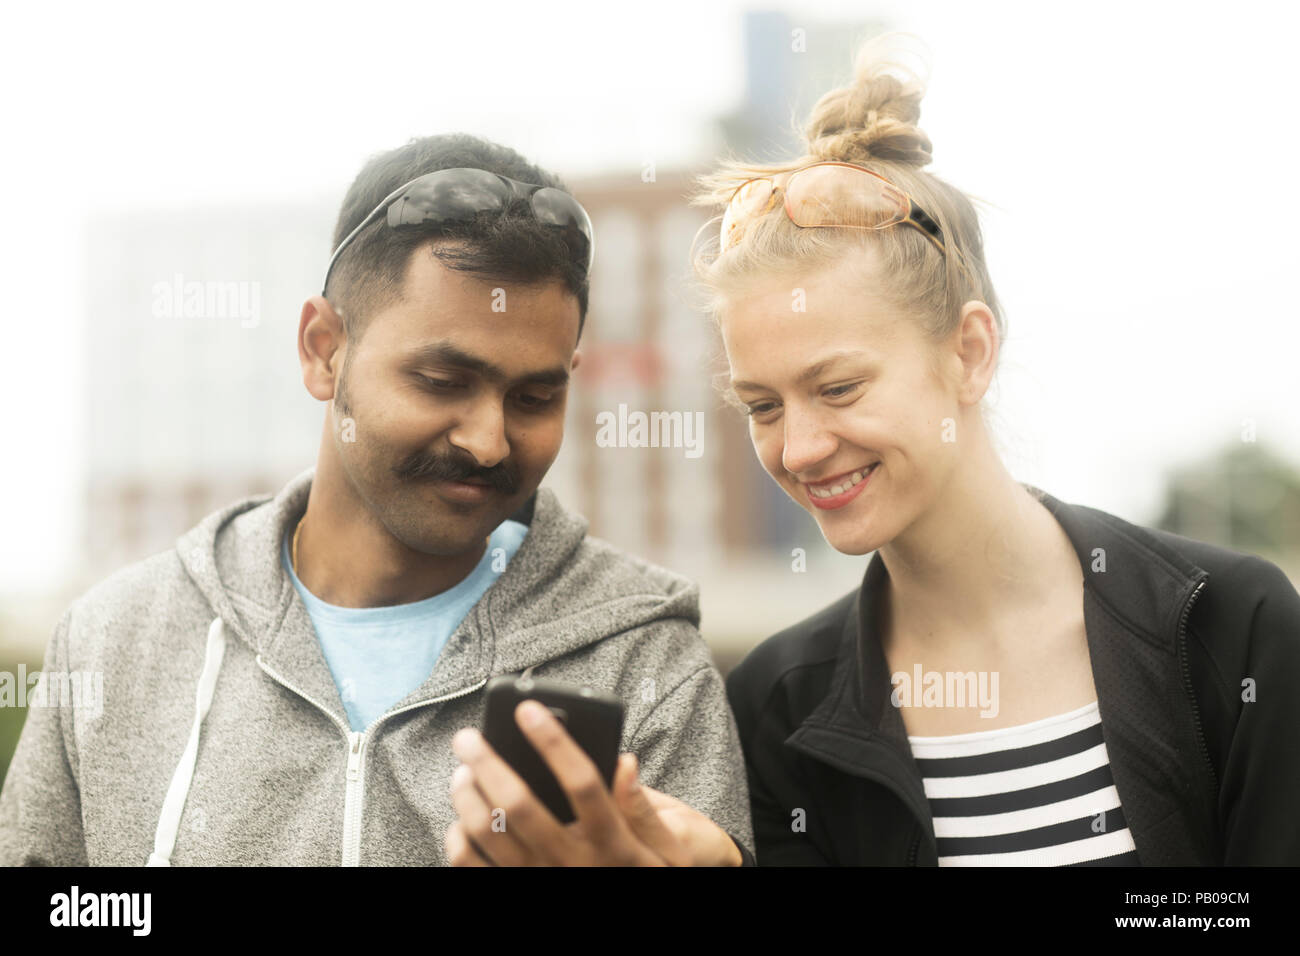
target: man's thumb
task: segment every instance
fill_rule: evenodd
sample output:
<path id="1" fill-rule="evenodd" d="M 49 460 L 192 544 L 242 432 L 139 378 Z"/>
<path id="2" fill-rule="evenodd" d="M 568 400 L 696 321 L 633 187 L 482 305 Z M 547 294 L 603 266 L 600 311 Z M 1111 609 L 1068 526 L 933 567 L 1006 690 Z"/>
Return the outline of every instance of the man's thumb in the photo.
<path id="1" fill-rule="evenodd" d="M 619 804 L 624 814 L 629 820 L 651 820 L 658 823 L 658 815 L 639 782 L 639 766 L 636 755 L 629 753 L 621 756 L 616 773 L 615 790 Z"/>
<path id="2" fill-rule="evenodd" d="M 638 781 L 639 767 L 634 753 L 621 756 L 617 769 L 614 789 L 616 800 L 625 819 L 639 840 L 647 845 L 658 854 L 670 865 L 685 865 L 685 852 L 676 835 L 664 824 L 657 810 L 648 798 L 647 791 Z"/>

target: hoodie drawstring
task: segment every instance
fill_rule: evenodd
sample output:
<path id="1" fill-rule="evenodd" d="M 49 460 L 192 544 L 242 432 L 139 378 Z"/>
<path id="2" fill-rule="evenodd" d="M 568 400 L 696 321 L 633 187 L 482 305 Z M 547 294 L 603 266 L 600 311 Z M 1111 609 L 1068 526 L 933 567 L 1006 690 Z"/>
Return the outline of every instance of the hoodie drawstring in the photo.
<path id="1" fill-rule="evenodd" d="M 174 848 L 185 803 L 191 785 L 200 737 L 201 726 L 209 710 L 215 685 L 224 655 L 225 644 L 224 625 L 219 615 L 212 621 L 208 633 L 203 667 L 197 686 L 195 717 L 186 747 L 178 763 L 164 799 L 155 835 L 155 844 L 146 866 L 170 866 L 170 857 Z"/>

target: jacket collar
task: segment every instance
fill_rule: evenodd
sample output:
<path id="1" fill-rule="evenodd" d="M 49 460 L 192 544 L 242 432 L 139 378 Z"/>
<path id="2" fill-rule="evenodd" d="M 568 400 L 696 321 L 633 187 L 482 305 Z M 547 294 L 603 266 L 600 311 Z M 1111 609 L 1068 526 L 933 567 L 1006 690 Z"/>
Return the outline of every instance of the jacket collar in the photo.
<path id="1" fill-rule="evenodd" d="M 1112 773 L 1134 836 L 1175 825 L 1176 795 L 1188 789 L 1180 748 L 1194 745 L 1195 737 L 1187 715 L 1168 706 L 1169 699 L 1181 699 L 1169 660 L 1177 656 L 1177 638 L 1184 609 L 1208 573 L 1141 528 L 1097 509 L 1069 504 L 1026 484 L 1059 522 L 1074 547 L 1083 570 L 1085 626 Z M 827 695 L 787 740 L 787 744 L 847 772 L 870 778 L 887 777 L 921 820 L 930 820 L 918 765 L 913 758 L 901 714 L 891 701 L 893 687 L 874 612 L 886 596 L 889 574 L 878 551 L 872 557 L 842 627 L 840 649 Z M 1152 736 L 1175 743 L 1152 759 L 1149 741 Z M 1146 865 L 1158 862 L 1149 844 L 1142 860 Z"/>
<path id="2" fill-rule="evenodd" d="M 1143 529 L 1094 508 L 1066 503 L 1027 484 L 1025 489 L 1038 496 L 1062 526 L 1077 553 L 1084 575 L 1085 607 L 1092 601 L 1116 618 L 1126 632 L 1160 650 L 1173 652 L 1181 610 L 1198 583 L 1209 576 L 1204 570 L 1161 543 Z M 841 633 L 842 652 L 838 658 L 830 692 L 810 718 L 872 733 L 887 732 L 899 716 L 890 699 L 892 687 L 873 610 L 886 598 L 889 575 L 879 552 L 874 552 Z"/>

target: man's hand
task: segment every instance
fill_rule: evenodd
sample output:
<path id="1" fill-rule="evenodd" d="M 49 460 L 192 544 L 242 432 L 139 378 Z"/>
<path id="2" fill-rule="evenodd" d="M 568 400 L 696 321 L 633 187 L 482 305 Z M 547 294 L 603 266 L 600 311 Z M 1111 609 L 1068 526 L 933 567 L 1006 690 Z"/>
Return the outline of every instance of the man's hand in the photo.
<path id="1" fill-rule="evenodd" d="M 743 866 L 743 858 L 734 840 L 708 817 L 674 797 L 643 785 L 640 789 L 648 799 L 649 807 L 657 814 L 659 821 L 669 829 L 688 850 L 691 858 L 689 866 Z M 623 810 L 636 830 L 640 831 L 635 818 L 636 808 L 624 806 Z"/>
<path id="2" fill-rule="evenodd" d="M 499 757 L 475 729 L 462 729 L 453 740 L 453 750 L 463 762 L 452 777 L 452 799 L 459 818 L 447 831 L 444 845 L 452 865 L 740 865 L 740 854 L 729 836 L 704 816 L 679 801 L 639 784 L 635 755 L 620 754 L 612 791 L 607 790 L 596 766 L 548 710 L 535 701 L 523 701 L 516 710 L 516 722 L 554 774 L 574 810 L 575 821 L 567 825 L 559 823 L 506 762 Z"/>

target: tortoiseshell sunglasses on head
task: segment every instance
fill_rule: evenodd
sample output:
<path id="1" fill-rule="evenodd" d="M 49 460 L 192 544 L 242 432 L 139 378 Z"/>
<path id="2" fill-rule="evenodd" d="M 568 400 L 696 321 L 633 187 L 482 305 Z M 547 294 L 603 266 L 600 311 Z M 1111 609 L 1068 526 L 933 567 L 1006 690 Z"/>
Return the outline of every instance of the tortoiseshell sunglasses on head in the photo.
<path id="1" fill-rule="evenodd" d="M 901 223 L 908 223 L 921 231 L 944 254 L 943 236 L 938 224 L 905 193 L 880 175 L 856 164 L 828 161 L 815 163 L 775 176 L 750 179 L 739 186 L 728 203 L 721 226 L 721 252 L 725 252 L 740 242 L 749 221 L 768 212 L 773 207 L 779 190 L 784 196 L 784 209 L 791 222 L 800 227 L 834 226 L 838 227 L 880 229 Z"/>

